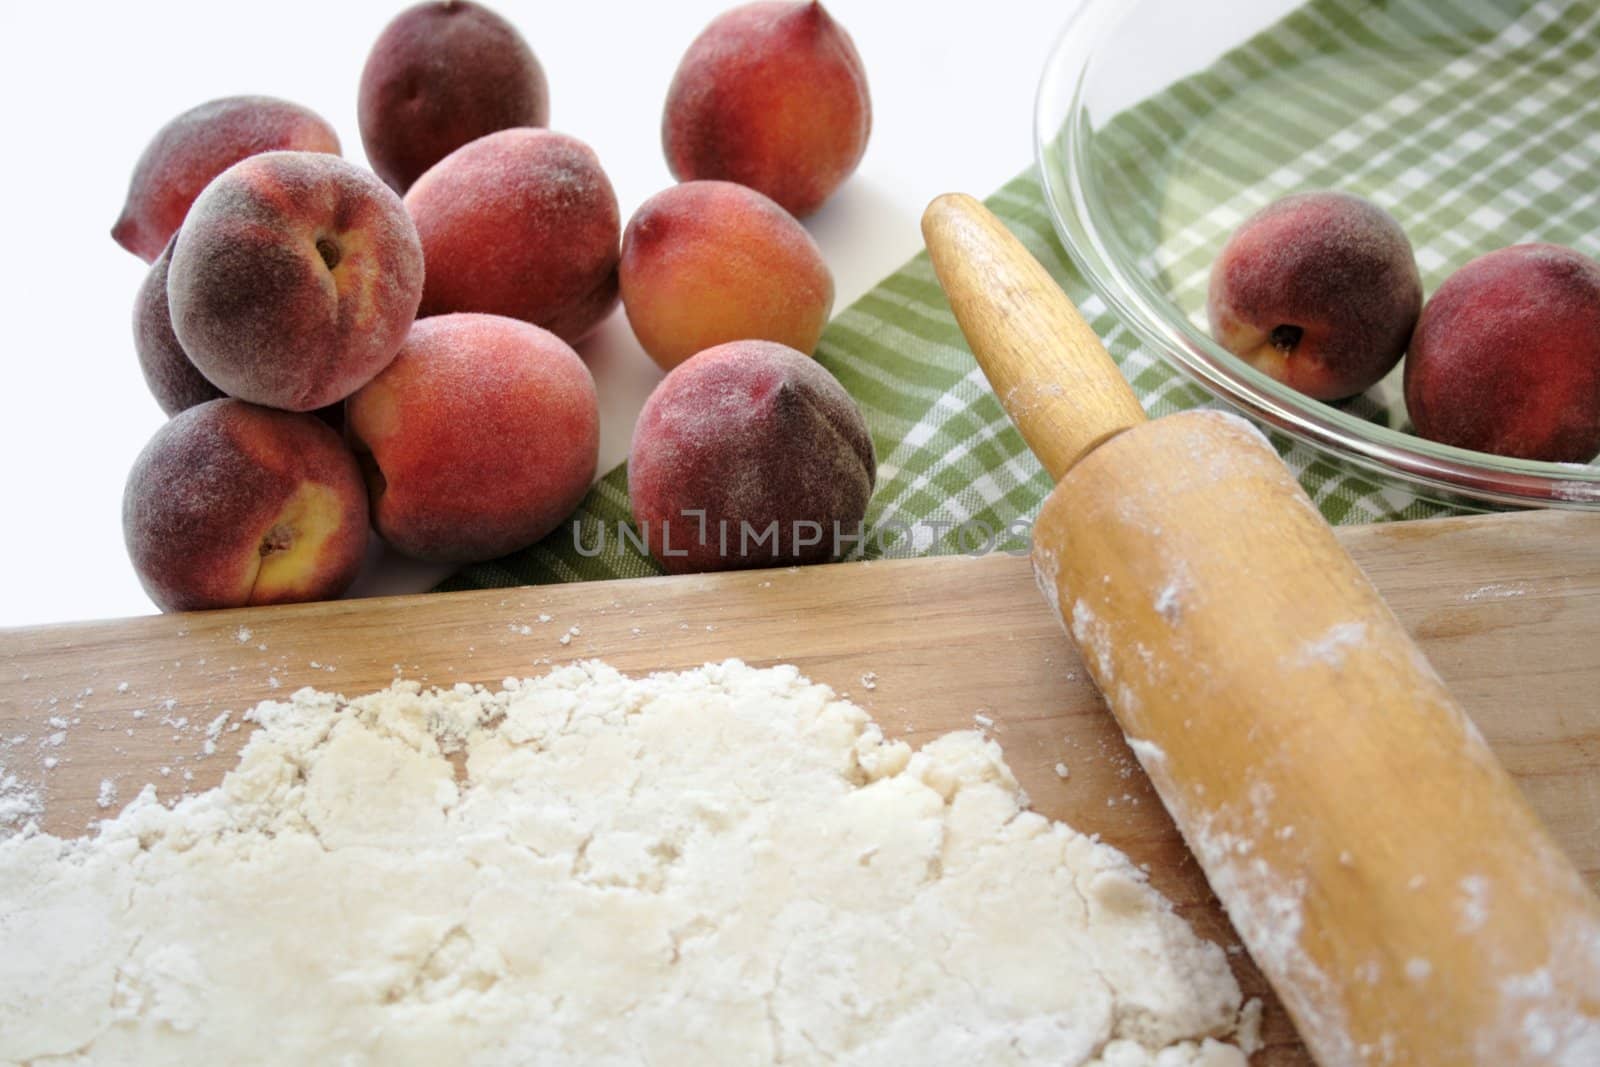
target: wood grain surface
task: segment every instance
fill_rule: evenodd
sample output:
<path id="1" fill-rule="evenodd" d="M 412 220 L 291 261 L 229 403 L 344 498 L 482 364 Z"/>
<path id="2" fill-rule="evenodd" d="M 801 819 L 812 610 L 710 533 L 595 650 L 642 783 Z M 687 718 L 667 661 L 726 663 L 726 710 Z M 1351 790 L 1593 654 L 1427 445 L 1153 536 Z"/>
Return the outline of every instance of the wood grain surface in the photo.
<path id="1" fill-rule="evenodd" d="M 233 728 L 251 705 L 307 685 L 353 695 L 382 687 L 398 675 L 442 685 L 540 673 L 550 664 L 597 657 L 630 672 L 682 668 L 732 656 L 759 664 L 790 662 L 866 707 L 889 733 L 919 744 L 936 735 L 987 723 L 1037 809 L 1124 849 L 1205 936 L 1234 947 L 1233 933 L 1041 596 L 1025 559 L 998 556 L 956 557 L 313 604 L 0 631 L 0 766 L 44 795 L 43 827 L 63 835 L 79 834 L 150 781 L 164 799 L 216 785 L 249 730 Z M 1592 886 L 1600 879 L 1600 517 L 1544 512 L 1342 529 L 1338 535 L 1395 609 Z M 1252 1062 L 1272 1066 L 1309 1063 L 1280 1008 L 1267 996 L 1263 1050 Z M 1248 994 L 1268 995 L 1247 957 L 1234 950 L 1235 968 Z M 103 788 L 118 798 L 101 808 Z"/>

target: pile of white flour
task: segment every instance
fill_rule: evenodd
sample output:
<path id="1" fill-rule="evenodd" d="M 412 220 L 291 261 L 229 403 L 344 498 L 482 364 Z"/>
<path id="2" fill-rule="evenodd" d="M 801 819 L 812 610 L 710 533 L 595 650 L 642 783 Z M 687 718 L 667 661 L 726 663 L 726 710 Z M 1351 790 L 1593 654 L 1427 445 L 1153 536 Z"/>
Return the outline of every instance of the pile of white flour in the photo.
<path id="1" fill-rule="evenodd" d="M 1220 950 L 1195 936 L 1120 852 L 1029 811 L 995 744 L 972 732 L 946 735 L 918 751 L 885 739 L 863 711 L 786 668 L 758 670 L 733 661 L 691 672 L 633 680 L 593 661 L 491 692 L 464 687 L 432 693 L 406 683 L 354 701 L 308 690 L 256 709 L 257 730 L 221 786 L 164 808 L 149 788 L 91 838 L 71 842 L 32 832 L 0 842 L 0 1061 L 399 1064 L 1099 1064 L 1108 1067 L 1243 1067 L 1243 1053 L 1217 1039 L 1235 1033 L 1242 999 Z"/>

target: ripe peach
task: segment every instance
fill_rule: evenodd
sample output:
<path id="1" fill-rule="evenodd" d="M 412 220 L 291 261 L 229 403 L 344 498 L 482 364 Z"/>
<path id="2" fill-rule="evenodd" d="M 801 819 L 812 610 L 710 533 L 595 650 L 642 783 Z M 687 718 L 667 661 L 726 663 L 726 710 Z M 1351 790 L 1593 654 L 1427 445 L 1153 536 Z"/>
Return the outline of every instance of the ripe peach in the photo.
<path id="1" fill-rule="evenodd" d="M 624 233 L 619 273 L 620 292 L 629 323 L 642 346 L 664 369 L 671 369 L 699 351 L 729 341 L 752 339 L 775 341 L 809 354 L 816 346 L 833 304 L 833 280 L 816 244 L 802 226 L 772 200 L 744 186 L 721 181 L 695 181 L 678 185 L 647 200 L 636 212 Z"/>
<path id="2" fill-rule="evenodd" d="M 313 416 L 271 410 L 225 397 L 184 410 L 155 433 L 132 467 L 123 498 L 124 536 L 133 565 L 150 597 L 165 611 L 232 607 L 331 598 L 343 593 L 357 573 L 368 541 L 367 503 L 357 463 L 335 433 Z"/>
<path id="3" fill-rule="evenodd" d="M 705 350 L 671 371 L 646 402 L 636 427 L 627 471 L 633 517 L 653 556 L 672 573 L 820 562 L 858 536 L 877 473 L 873 447 L 863 416 L 843 387 L 816 361 L 779 343 L 743 340 Z"/>
<path id="4" fill-rule="evenodd" d="M 680 180 L 724 179 L 753 187 L 800 218 L 816 210 L 856 168 L 864 153 L 871 126 L 871 109 L 864 69 L 849 34 L 830 17 L 819 2 L 755 2 L 732 9 L 712 21 L 688 49 L 669 88 L 662 124 L 664 149 L 671 172 Z"/>
<path id="5" fill-rule="evenodd" d="M 1211 271 L 1207 308 L 1212 334 L 1223 346 L 1264 373 L 1318 400 L 1335 400 L 1355 395 L 1379 381 L 1401 359 L 1422 306 L 1421 282 L 1409 240 L 1389 213 L 1359 197 L 1330 190 L 1285 196 L 1246 221 L 1233 233 Z"/>
<path id="6" fill-rule="evenodd" d="M 123 210 L 111 233 L 116 242 L 148 262 L 154 262 L 182 223 L 193 201 L 213 178 L 245 157 L 272 150 L 291 150 L 340 154 L 340 145 L 336 133 L 326 121 L 300 105 L 265 96 L 237 96 L 210 101 L 177 116 L 158 131 L 137 162 Z"/>
<path id="7" fill-rule="evenodd" d="M 418 320 L 393 363 L 346 402 L 346 433 L 367 474 L 375 527 L 387 542 L 410 556 L 435 561 L 475 561 L 500 556 L 541 539 L 575 509 L 591 485 L 598 460 L 598 402 L 591 373 L 575 352 L 551 332 L 501 316 L 463 313 Z"/>
<path id="8" fill-rule="evenodd" d="M 497 14 L 469 0 L 430 0 L 405 10 L 391 21 L 375 43 L 362 72 L 357 108 L 363 145 L 374 170 L 401 195 L 427 169 L 460 146 L 492 132 L 519 126 L 543 127 L 548 123 L 548 87 L 542 67 L 516 28 Z"/>
<path id="9" fill-rule="evenodd" d="M 341 400 L 369 380 L 393 358 L 417 310 L 423 284 L 423 256 L 416 232 L 399 198 L 373 175 L 335 156 L 293 152 L 271 152 L 249 157 L 218 176 L 196 201 L 176 240 L 167 281 L 174 333 L 199 371 L 228 395 L 268 406 L 304 412 Z"/>
<path id="10" fill-rule="evenodd" d="M 1439 442 L 1516 458 L 1562 462 L 1589 462 L 1600 452 L 1600 264 L 1564 246 L 1524 243 L 1476 258 L 1452 274 L 1428 301 L 1413 337 L 1404 374 L 1407 406 L 1417 434 Z"/>
<path id="11" fill-rule="evenodd" d="M 167 291 L 167 280 L 173 242 L 169 241 L 166 248 L 153 264 L 137 294 L 133 317 L 134 342 L 142 373 L 151 392 L 164 412 L 170 416 L 195 405 L 222 397 L 223 393 L 195 368 L 180 344 L 172 328 Z"/>
<path id="12" fill-rule="evenodd" d="M 425 316 L 457 312 L 481 312 L 521 319 L 554 332 L 569 343 L 577 341 L 615 306 L 621 221 L 615 193 L 591 148 L 574 138 L 546 130 L 520 128 L 491 133 L 456 150 L 425 173 L 412 187 L 404 200 L 420 235 L 428 270 L 420 313 Z"/>

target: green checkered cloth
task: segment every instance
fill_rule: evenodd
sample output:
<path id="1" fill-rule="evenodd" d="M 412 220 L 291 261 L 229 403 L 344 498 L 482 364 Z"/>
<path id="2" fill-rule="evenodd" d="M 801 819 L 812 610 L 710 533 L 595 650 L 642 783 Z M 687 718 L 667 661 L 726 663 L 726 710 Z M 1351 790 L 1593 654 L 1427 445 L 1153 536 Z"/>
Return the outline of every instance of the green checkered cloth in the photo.
<path id="1" fill-rule="evenodd" d="M 1314 0 L 1201 71 L 1118 115 L 1097 132 L 1097 156 L 1124 194 L 1115 205 L 1119 235 L 1185 311 L 1201 323 L 1209 264 L 1238 222 L 1281 195 L 1305 188 L 1336 187 L 1363 194 L 1391 211 L 1407 226 L 1428 292 L 1471 256 L 1518 241 L 1548 240 L 1595 252 L 1600 220 L 1600 4 L 1587 0 L 1510 4 L 1481 0 Z M 918 255 L 833 319 L 816 355 L 860 403 L 880 460 L 877 489 L 867 516 L 869 531 L 888 521 L 918 524 L 920 536 L 868 537 L 856 557 L 973 551 L 983 530 L 1003 531 L 1033 515 L 1053 485 L 1011 426 L 964 343 L 925 254 Z M 615 533 L 630 518 L 625 469 L 617 468 L 597 483 L 569 525 L 511 557 L 467 567 L 442 586 L 453 589 L 651 575 L 660 569 Z M 987 200 L 1084 312 L 1153 416 L 1218 403 L 1145 349 L 1087 285 L 1056 239 L 1032 167 Z M 1330 522 L 1350 523 L 1424 517 L 1448 510 L 1275 433 L 1273 443 Z M 1404 419 L 1392 381 L 1357 400 L 1347 409 L 1391 426 Z M 1469 48 L 1428 49 L 1428 40 L 1446 32 Z M 1349 77 L 1350 57 L 1366 55 L 1360 77 Z M 579 552 L 578 539 L 604 549 L 592 557 Z M 1001 547 L 1020 548 L 1016 534 L 997 537 Z"/>

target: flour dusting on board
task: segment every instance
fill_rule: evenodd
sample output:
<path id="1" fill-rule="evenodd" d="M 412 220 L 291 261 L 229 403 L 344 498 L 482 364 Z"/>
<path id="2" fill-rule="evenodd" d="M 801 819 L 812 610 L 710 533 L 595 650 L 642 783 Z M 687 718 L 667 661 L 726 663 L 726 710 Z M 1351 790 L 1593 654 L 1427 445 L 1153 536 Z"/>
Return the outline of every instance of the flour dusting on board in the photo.
<path id="1" fill-rule="evenodd" d="M 148 786 L 92 837 L 69 842 L 34 830 L 0 841 L 0 899 L 8 943 L 0 967 L 0 1061 L 29 1062 L 69 1049 L 88 1062 L 245 1062 L 265 1048 L 291 1049 L 297 1062 L 582 1062 L 1029 1063 L 1102 1067 L 1246 1067 L 1229 1034 L 1253 1037 L 1223 951 L 1196 935 L 1121 852 L 1030 811 L 996 744 L 971 730 L 933 739 L 919 751 L 885 737 L 865 712 L 787 668 L 759 670 L 734 662 L 635 680 L 593 661 L 491 691 L 466 685 L 427 692 L 413 682 L 351 701 L 307 688 L 238 717 L 261 724 L 220 786 L 163 806 Z"/>
<path id="2" fill-rule="evenodd" d="M 1488 599 L 1493 600 L 1514 598 L 1524 596 L 1528 591 L 1527 583 L 1490 583 L 1479 587 L 1464 594 L 1463 599 L 1470 602 Z"/>
<path id="3" fill-rule="evenodd" d="M 37 789 L 29 786 L 0 764 L 0 839 L 32 828 L 43 811 L 43 801 Z"/>

